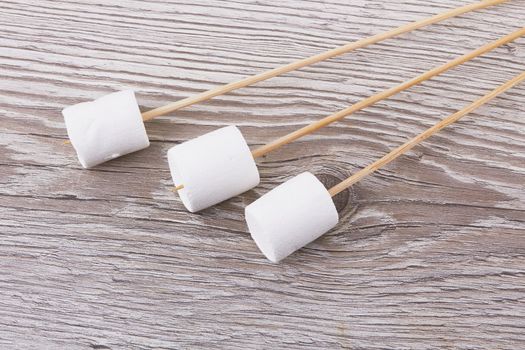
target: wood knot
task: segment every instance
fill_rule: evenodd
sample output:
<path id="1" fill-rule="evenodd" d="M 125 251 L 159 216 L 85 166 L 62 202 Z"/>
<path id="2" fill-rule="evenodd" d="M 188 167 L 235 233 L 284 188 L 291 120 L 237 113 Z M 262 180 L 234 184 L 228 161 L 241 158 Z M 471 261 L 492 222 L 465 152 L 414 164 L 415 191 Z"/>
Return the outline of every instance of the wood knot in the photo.
<path id="1" fill-rule="evenodd" d="M 349 189 L 345 190 L 333 197 L 333 200 L 337 210 L 340 215 L 346 209 L 352 207 L 351 203 L 355 201 L 355 193 L 353 187 Z M 318 179 L 322 182 L 327 189 L 328 189 L 336 185 L 346 178 L 344 174 L 338 174 L 338 176 L 332 174 L 322 173 L 317 175 Z"/>

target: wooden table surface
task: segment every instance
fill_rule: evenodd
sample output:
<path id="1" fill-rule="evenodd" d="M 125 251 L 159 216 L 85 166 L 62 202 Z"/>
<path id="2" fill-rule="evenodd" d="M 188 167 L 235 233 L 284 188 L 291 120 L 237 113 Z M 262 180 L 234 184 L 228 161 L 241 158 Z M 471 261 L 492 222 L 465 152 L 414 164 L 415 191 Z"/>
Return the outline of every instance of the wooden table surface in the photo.
<path id="1" fill-rule="evenodd" d="M 64 107 L 122 89 L 135 89 L 142 111 L 473 1 L 465 0 L 360 0 L 354 1 L 326 0 L 144 1 L 136 0 L 102 1 L 3 0 L 0 7 L 0 349 L 247 349 L 251 348 L 378 349 L 519 349 L 525 345 L 525 87 L 520 85 L 450 127 L 335 199 L 342 220 L 335 229 L 277 265 L 267 262 L 250 237 L 242 214 L 245 206 L 288 178 L 307 170 L 319 176 L 329 187 L 438 121 L 525 70 L 525 37 L 367 109 L 257 160 L 263 181 L 257 188 L 198 214 L 188 213 L 174 193 L 166 158 L 169 147 L 225 125 L 237 124 L 254 148 L 500 37 L 525 25 L 525 1 L 518 0 L 446 21 L 214 99 L 146 123 L 152 147 L 88 170 L 82 169 L 71 146 L 62 144 L 67 137 L 61 112 Z"/>

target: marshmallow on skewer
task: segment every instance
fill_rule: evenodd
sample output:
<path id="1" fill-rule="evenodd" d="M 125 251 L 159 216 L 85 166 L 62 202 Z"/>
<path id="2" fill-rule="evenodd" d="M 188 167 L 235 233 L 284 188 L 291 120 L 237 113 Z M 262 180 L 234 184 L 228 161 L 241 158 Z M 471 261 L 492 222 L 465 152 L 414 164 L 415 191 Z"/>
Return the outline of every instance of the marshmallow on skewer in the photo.
<path id="1" fill-rule="evenodd" d="M 271 261 L 276 263 L 321 236 L 335 226 L 339 219 L 337 210 L 328 191 L 320 181 L 312 174 L 308 172 L 304 172 L 273 189 L 246 207 L 245 212 L 246 220 L 252 237 L 263 254 Z"/>
<path id="2" fill-rule="evenodd" d="M 127 90 L 109 94 L 91 102 L 80 103 L 66 108 L 62 111 L 70 141 L 77 153 L 78 159 L 84 168 L 89 168 L 104 162 L 148 147 L 149 141 L 138 105 L 133 91 Z"/>
<path id="3" fill-rule="evenodd" d="M 292 253 L 325 233 L 336 225 L 338 221 L 338 215 L 334 204 L 331 198 L 404 154 L 420 143 L 461 118 L 515 86 L 525 81 L 525 70 L 522 73 L 455 113 L 445 118 L 426 130 L 406 142 L 328 190 L 311 174 L 307 172 L 297 176 L 277 187 L 245 208 L 246 220 L 253 239 L 267 258 L 273 262 L 278 262 Z"/>
<path id="4" fill-rule="evenodd" d="M 175 146 L 168 151 L 168 160 L 171 173 L 174 183 L 179 186 L 178 194 L 186 208 L 191 212 L 196 212 L 240 194 L 258 185 L 260 180 L 258 171 L 254 159 L 246 142 L 238 128 L 234 126 L 222 128 Z"/>

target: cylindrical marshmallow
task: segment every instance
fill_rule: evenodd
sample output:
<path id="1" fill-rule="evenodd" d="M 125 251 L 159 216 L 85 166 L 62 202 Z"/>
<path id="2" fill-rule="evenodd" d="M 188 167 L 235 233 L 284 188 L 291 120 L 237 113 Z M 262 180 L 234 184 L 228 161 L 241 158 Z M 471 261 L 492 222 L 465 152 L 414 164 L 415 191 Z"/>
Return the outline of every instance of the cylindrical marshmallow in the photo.
<path id="1" fill-rule="evenodd" d="M 175 146 L 168 151 L 168 161 L 174 184 L 184 186 L 178 193 L 185 207 L 191 212 L 196 212 L 240 194 L 258 185 L 260 180 L 256 164 L 245 140 L 238 128 L 234 126 L 222 128 Z"/>
<path id="2" fill-rule="evenodd" d="M 69 138 L 77 153 L 78 159 L 84 168 L 89 168 L 123 155 L 149 147 L 149 142 L 139 108 L 133 91 L 127 90 L 109 94 L 91 102 L 85 102 L 68 107 L 63 110 L 63 114 Z"/>
<path id="3" fill-rule="evenodd" d="M 321 236 L 335 226 L 339 220 L 336 208 L 329 193 L 322 183 L 311 173 L 305 172 L 291 179 L 277 187 L 246 207 L 245 212 L 246 220 L 252 237 L 263 254 L 271 261 L 276 263 Z"/>

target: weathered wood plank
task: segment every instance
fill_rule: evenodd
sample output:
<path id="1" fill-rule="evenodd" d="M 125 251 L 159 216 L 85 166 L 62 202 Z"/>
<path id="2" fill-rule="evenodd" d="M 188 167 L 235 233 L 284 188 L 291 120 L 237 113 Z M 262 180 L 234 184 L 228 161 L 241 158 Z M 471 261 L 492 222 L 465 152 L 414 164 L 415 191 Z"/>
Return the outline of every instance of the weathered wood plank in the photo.
<path id="1" fill-rule="evenodd" d="M 0 5 L 0 345 L 4 349 L 302 348 L 401 349 L 518 349 L 525 341 L 525 179 L 525 86 L 519 86 L 336 198 L 342 224 L 278 266 L 266 262 L 248 235 L 243 216 L 244 206 L 291 176 L 308 169 L 332 185 L 407 139 L 525 69 L 525 39 L 519 40 L 272 153 L 258 162 L 263 180 L 258 188 L 199 214 L 189 214 L 170 191 L 171 181 L 164 154 L 171 146 L 226 124 L 238 124 L 252 145 L 259 145 L 504 35 L 525 24 L 525 3 L 520 0 L 466 15 L 229 94 L 151 122 L 147 127 L 152 147 L 87 171 L 80 168 L 72 149 L 61 144 L 66 135 L 60 110 L 65 106 L 120 89 L 134 88 L 144 110 L 460 5 L 470 1 L 363 0 L 355 1 L 165 1 L 68 1 L 5 0 Z"/>

